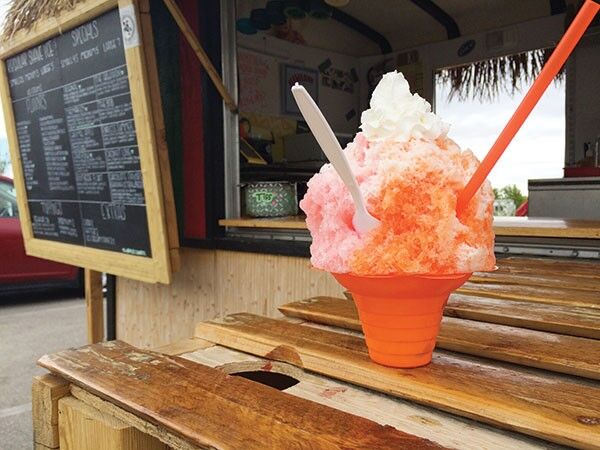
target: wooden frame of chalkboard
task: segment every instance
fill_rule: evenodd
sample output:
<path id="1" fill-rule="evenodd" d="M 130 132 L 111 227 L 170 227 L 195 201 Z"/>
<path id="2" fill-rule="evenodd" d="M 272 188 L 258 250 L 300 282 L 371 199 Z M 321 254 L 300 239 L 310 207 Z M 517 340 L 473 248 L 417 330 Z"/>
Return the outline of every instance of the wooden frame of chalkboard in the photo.
<path id="1" fill-rule="evenodd" d="M 18 32 L 0 47 L 0 91 L 6 124 L 26 254 L 148 282 L 171 283 L 172 271 L 178 267 L 178 242 L 172 189 L 162 119 L 159 93 L 152 93 L 158 84 L 151 40 L 147 0 L 86 0 L 54 17 L 41 19 L 31 29 Z M 86 42 L 103 36 L 103 23 L 117 36 L 91 47 Z M 43 85 L 44 76 L 51 77 L 55 68 L 60 68 L 52 84 Z M 65 36 L 77 50 L 61 51 Z M 93 72 L 94 57 L 99 55 L 101 72 Z M 28 82 L 39 77 L 38 84 Z M 58 110 L 63 116 L 52 115 Z"/>

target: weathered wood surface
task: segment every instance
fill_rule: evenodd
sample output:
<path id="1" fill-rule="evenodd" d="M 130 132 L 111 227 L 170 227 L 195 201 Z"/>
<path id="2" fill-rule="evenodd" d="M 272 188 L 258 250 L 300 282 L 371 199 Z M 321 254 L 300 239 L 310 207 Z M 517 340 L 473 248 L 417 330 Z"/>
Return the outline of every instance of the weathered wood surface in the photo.
<path id="1" fill-rule="evenodd" d="M 507 271 L 511 273 L 534 274 L 568 276 L 600 279 L 600 273 L 599 269 L 600 261 L 583 260 L 579 260 L 571 258 L 544 258 L 522 257 L 515 257 L 501 258 L 496 261 L 500 271 Z"/>
<path id="2" fill-rule="evenodd" d="M 438 338 L 436 348 L 443 349 L 550 370 L 562 373 L 582 376 L 594 379 L 600 379 L 600 340 L 582 338 L 524 329 L 515 327 L 454 318 L 444 316 Z M 297 317 L 313 322 L 355 330 L 362 331 L 357 311 L 353 302 L 343 299 L 327 297 L 319 297 L 284 305 L 278 309 L 286 316 Z"/>
<path id="3" fill-rule="evenodd" d="M 507 217 L 495 217 L 493 225 L 496 236 L 521 236 L 567 238 L 586 238 L 595 239 L 600 237 L 600 221 L 592 220 L 569 219 L 553 218 Z"/>
<path id="4" fill-rule="evenodd" d="M 441 445 L 462 450 L 496 450 L 517 449 L 521 450 L 548 449 L 548 442 L 504 430 L 408 401 L 388 396 L 375 391 L 364 389 L 343 381 L 336 380 L 306 371 L 286 363 L 266 359 L 217 345 L 214 346 L 180 355 L 184 358 L 230 373 L 245 370 L 259 370 L 285 373 L 299 380 L 298 384 L 286 389 L 287 393 L 372 420 L 382 425 L 389 425 L 404 431 L 433 441 Z"/>
<path id="5" fill-rule="evenodd" d="M 290 443 L 308 443 L 310 448 L 437 448 L 436 444 L 362 418 L 316 404 L 238 377 L 232 377 L 216 370 L 179 358 L 141 350 L 119 341 L 114 341 L 60 352 L 42 357 L 38 364 L 64 377 L 92 393 L 109 400 L 117 406 L 157 425 L 168 429 L 192 443 L 204 448 L 264 449 L 266 442 L 270 448 L 289 448 Z"/>
<path id="6" fill-rule="evenodd" d="M 71 385 L 71 392 L 72 396 L 86 404 L 103 413 L 116 418 L 148 435 L 153 437 L 166 444 L 170 450 L 197 450 L 199 447 L 188 442 L 178 435 L 174 434 L 164 427 L 151 423 L 140 417 L 119 407 L 114 404 L 99 397 L 75 385 Z"/>
<path id="7" fill-rule="evenodd" d="M 476 283 L 468 282 L 456 290 L 457 293 L 481 296 L 539 303 L 551 304 L 572 307 L 585 307 L 589 308 L 600 309 L 600 291 L 590 291 L 543 287 L 539 286 L 533 286 L 487 283 Z M 535 304 L 531 306 L 535 309 Z"/>
<path id="8" fill-rule="evenodd" d="M 511 268 L 506 268 L 500 267 L 497 271 L 491 272 L 476 272 L 467 280 L 472 283 L 489 283 L 515 285 L 536 286 L 551 288 L 559 288 L 563 289 L 591 291 L 596 292 L 600 291 L 600 278 L 576 277 L 576 276 L 561 274 L 545 274 L 542 268 L 539 272 L 525 273 L 513 272 Z M 600 272 L 600 263 L 598 269 Z"/>
<path id="9" fill-rule="evenodd" d="M 533 304 L 526 301 L 517 301 L 468 295 L 452 294 L 444 310 L 444 315 L 455 317 L 508 325 L 563 334 L 600 339 L 600 313 L 599 309 L 563 306 L 539 303 Z"/>
<path id="10" fill-rule="evenodd" d="M 374 363 L 369 359 L 364 342 L 361 338 L 247 314 L 235 314 L 221 321 L 200 323 L 196 330 L 196 336 L 242 351 L 290 363 L 318 373 L 468 417 L 559 443 L 583 448 L 600 447 L 600 386 L 597 382 L 585 381 L 556 374 L 544 373 L 443 352 L 435 352 L 432 364 L 421 368 L 407 370 L 388 368 Z"/>
<path id="11" fill-rule="evenodd" d="M 58 400 L 69 394 L 69 383 L 63 379 L 50 374 L 43 374 L 45 375 L 35 376 L 32 381 L 32 408 L 33 438 L 34 444 L 48 448 L 59 448 L 58 418 Z"/>
<path id="12" fill-rule="evenodd" d="M 207 348 L 213 346 L 213 343 L 202 339 L 196 338 L 188 338 L 182 340 L 153 349 L 154 351 L 168 355 L 173 356 L 191 352 L 201 349 Z"/>
<path id="13" fill-rule="evenodd" d="M 59 405 L 60 450 L 168 450 L 167 446 L 155 438 L 140 431 L 109 414 L 104 413 L 72 397 L 61 398 Z"/>

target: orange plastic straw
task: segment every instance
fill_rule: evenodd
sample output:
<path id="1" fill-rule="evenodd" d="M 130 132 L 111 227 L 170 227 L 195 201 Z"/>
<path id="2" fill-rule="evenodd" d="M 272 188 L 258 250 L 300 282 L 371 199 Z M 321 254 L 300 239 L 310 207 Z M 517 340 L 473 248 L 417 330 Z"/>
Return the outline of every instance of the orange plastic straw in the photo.
<path id="1" fill-rule="evenodd" d="M 458 215 L 462 212 L 487 177 L 494 166 L 523 124 L 551 82 L 564 64 L 578 42 L 600 8 L 600 4 L 592 0 L 586 0 L 579 12 L 558 44 L 556 48 L 511 118 L 470 180 L 458 196 L 456 210 Z"/>

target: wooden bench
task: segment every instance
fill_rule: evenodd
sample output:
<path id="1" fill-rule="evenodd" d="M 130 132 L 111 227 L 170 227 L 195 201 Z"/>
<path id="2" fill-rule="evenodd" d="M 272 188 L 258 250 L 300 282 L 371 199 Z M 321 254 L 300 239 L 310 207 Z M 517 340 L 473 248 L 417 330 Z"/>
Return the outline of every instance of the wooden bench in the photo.
<path id="1" fill-rule="evenodd" d="M 383 367 L 369 360 L 353 301 L 323 297 L 292 302 L 279 308 L 286 317 L 276 319 L 241 313 L 197 325 L 195 337 L 150 352 L 116 341 L 44 356 L 39 363 L 55 375 L 34 398 L 34 422 L 59 444 L 61 448 L 116 448 L 166 448 L 288 448 L 426 448 L 438 446 L 452 448 L 548 448 L 548 442 L 580 448 L 600 448 L 600 311 L 596 286 L 600 263 L 523 258 L 500 259 L 498 272 L 474 275 L 464 289 L 450 297 L 432 363 L 424 368 L 406 370 Z M 240 374 L 269 384 L 269 373 L 299 381 L 282 392 L 229 374 Z M 44 397 L 59 410 L 56 431 L 52 427 L 52 409 L 38 401 Z M 81 446 L 85 435 L 96 436 L 93 446 Z M 112 447 L 98 445 L 106 440 Z"/>

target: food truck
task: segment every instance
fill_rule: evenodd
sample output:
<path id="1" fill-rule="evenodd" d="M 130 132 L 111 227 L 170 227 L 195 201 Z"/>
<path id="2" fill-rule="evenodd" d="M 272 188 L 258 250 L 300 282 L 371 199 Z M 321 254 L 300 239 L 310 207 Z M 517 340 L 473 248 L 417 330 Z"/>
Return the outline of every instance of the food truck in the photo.
<path id="1" fill-rule="evenodd" d="M 44 356 L 39 363 L 54 374 L 35 378 L 33 408 L 37 444 L 54 448 L 115 448 L 85 441 L 87 416 L 102 425 L 93 432 L 121 439 L 127 432 L 145 448 L 277 448 L 288 445 L 319 448 L 393 448 L 429 446 L 511 448 L 543 447 L 549 442 L 584 448 L 600 447 L 598 363 L 600 356 L 600 147 L 599 18 L 593 19 L 559 76 L 565 91 L 564 177 L 529 180 L 528 217 L 495 217 L 497 272 L 477 273 L 448 300 L 432 364 L 423 369 L 390 369 L 369 361 L 351 295 L 328 273 L 310 267 L 310 235 L 299 202 L 307 191 L 307 182 L 328 161 L 289 91 L 296 82 L 304 87 L 322 111 L 342 148 L 354 139 L 372 93 L 384 73 L 401 71 L 413 90 L 436 107 L 436 84 L 446 83 L 457 98 L 486 97 L 524 78 L 533 81 L 583 4 L 567 0 L 432 1 L 286 0 L 87 0 L 42 3 L 14 0 L 6 23 L 0 55 L 3 65 L 1 89 L 27 253 L 86 268 L 89 341 L 106 343 Z M 231 373 L 272 386 L 282 382 L 285 395 L 225 374 Z M 107 311 L 103 316 L 101 274 L 107 274 Z M 42 401 L 50 397 L 62 416 Z M 282 379 L 265 381 L 265 372 Z"/>

